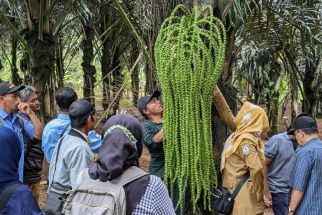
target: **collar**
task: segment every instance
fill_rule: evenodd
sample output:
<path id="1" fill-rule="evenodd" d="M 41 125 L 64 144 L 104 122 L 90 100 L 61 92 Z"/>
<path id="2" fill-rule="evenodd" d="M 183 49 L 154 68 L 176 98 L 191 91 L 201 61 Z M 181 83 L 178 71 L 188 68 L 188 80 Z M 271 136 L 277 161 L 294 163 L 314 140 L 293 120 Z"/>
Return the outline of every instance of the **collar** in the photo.
<path id="1" fill-rule="evenodd" d="M 287 132 L 283 132 L 284 135 L 287 140 L 292 140 L 292 139 L 288 134 L 287 136 Z"/>
<path id="2" fill-rule="evenodd" d="M 8 113 L 1 108 L 0 109 L 0 117 L 4 119 L 9 116 Z"/>
<path id="3" fill-rule="evenodd" d="M 12 114 L 12 117 L 10 117 L 10 115 L 5 111 L 1 108 L 0 109 L 0 117 L 4 119 L 8 118 L 7 117 L 13 122 L 15 121 L 17 117 L 15 113 Z"/>
<path id="4" fill-rule="evenodd" d="M 70 118 L 68 114 L 64 114 L 60 113 L 61 114 L 58 114 L 57 118 L 63 120 L 67 121 L 68 120 L 69 122 Z"/>
<path id="5" fill-rule="evenodd" d="M 307 147 L 308 147 L 313 144 L 320 139 L 317 137 L 315 138 L 313 138 L 311 139 L 302 146 L 302 148 Z"/>
<path id="6" fill-rule="evenodd" d="M 87 135 L 80 131 L 74 128 L 72 128 L 69 133 L 69 135 L 80 138 L 89 144 L 92 142 L 89 140 Z"/>
<path id="7" fill-rule="evenodd" d="M 162 126 L 163 122 L 155 122 L 147 119 L 143 121 L 145 121 L 148 122 L 159 125 L 161 124 Z"/>

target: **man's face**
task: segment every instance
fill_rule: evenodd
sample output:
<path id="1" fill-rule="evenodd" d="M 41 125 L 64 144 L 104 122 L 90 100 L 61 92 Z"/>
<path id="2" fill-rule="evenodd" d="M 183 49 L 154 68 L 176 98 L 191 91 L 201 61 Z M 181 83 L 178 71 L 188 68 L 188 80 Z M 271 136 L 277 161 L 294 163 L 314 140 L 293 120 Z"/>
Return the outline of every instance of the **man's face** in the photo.
<path id="1" fill-rule="evenodd" d="M 148 115 L 151 114 L 161 114 L 163 112 L 163 108 L 162 104 L 160 100 L 159 101 L 156 97 L 152 99 L 146 106 L 146 112 Z"/>
<path id="2" fill-rule="evenodd" d="M 30 107 L 32 110 L 32 111 L 36 112 L 40 110 L 40 102 L 38 98 L 38 95 L 36 93 L 32 93 L 29 97 L 29 99 L 25 102 L 28 103 Z"/>
<path id="3" fill-rule="evenodd" d="M 18 94 L 19 93 L 10 93 L 12 94 L 7 94 L 3 96 L 0 96 L 0 98 L 3 108 L 8 114 L 12 114 L 13 112 L 17 110 L 18 105 L 20 102 L 20 98 Z"/>

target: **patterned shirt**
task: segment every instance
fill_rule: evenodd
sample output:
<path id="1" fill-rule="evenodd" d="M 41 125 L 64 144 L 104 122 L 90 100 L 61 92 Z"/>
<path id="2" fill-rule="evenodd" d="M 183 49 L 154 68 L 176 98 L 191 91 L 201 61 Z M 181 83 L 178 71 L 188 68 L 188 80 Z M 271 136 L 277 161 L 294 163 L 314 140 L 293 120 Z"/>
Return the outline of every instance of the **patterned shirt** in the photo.
<path id="1" fill-rule="evenodd" d="M 322 141 L 317 138 L 314 138 L 296 150 L 293 166 L 289 183 L 290 187 L 297 190 L 304 192 L 303 198 L 300 204 L 296 210 L 296 214 L 301 215 L 321 215 L 322 211 L 322 147 Z"/>
<path id="2" fill-rule="evenodd" d="M 150 181 L 142 198 L 132 213 L 132 215 L 175 215 L 175 212 L 170 198 L 166 187 L 160 178 L 152 175 L 150 177 Z"/>
<path id="3" fill-rule="evenodd" d="M 154 143 L 153 140 L 154 136 L 162 129 L 163 125 L 163 123 L 156 123 L 149 120 L 145 120 L 142 125 L 143 129 L 144 141 L 144 143 L 147 147 L 151 156 L 150 162 L 149 165 L 149 173 L 153 175 L 155 175 L 161 178 L 163 178 L 164 174 L 164 153 L 163 144 L 161 143 Z"/>
<path id="4" fill-rule="evenodd" d="M 68 114 L 59 114 L 56 119 L 51 120 L 45 127 L 43 131 L 42 142 L 42 148 L 48 163 L 50 163 L 53 152 L 58 141 L 63 135 L 64 134 L 66 134 L 71 130 L 70 119 Z M 88 138 L 89 138 L 91 142 L 90 147 L 94 153 L 98 152 L 102 142 L 100 135 L 99 135 L 94 131 L 90 131 L 88 134 Z"/>

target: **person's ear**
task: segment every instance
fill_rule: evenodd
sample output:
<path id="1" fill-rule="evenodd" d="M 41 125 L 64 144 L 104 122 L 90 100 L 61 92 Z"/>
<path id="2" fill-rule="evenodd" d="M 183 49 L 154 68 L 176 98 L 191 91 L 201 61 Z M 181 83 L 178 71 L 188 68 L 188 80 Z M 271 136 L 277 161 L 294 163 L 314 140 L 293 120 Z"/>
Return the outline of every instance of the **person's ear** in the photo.
<path id="1" fill-rule="evenodd" d="M 146 115 L 150 114 L 149 113 L 149 110 L 147 109 L 143 109 L 143 113 Z"/>

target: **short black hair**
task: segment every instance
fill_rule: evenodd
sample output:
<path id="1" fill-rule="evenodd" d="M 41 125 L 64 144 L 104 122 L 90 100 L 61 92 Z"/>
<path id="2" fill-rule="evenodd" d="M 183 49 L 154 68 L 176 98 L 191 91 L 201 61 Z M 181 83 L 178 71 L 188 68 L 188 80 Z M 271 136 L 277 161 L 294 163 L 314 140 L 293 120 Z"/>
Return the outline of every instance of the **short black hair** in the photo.
<path id="1" fill-rule="evenodd" d="M 318 132 L 319 131 L 315 128 L 303 128 L 299 130 L 303 131 L 306 135 L 314 134 L 317 134 Z"/>
<path id="2" fill-rule="evenodd" d="M 77 94 L 74 89 L 73 89 L 69 87 L 64 87 L 60 89 L 56 92 L 55 99 L 57 104 L 61 110 L 63 110 L 68 111 L 69 107 L 73 102 L 77 100 Z"/>

